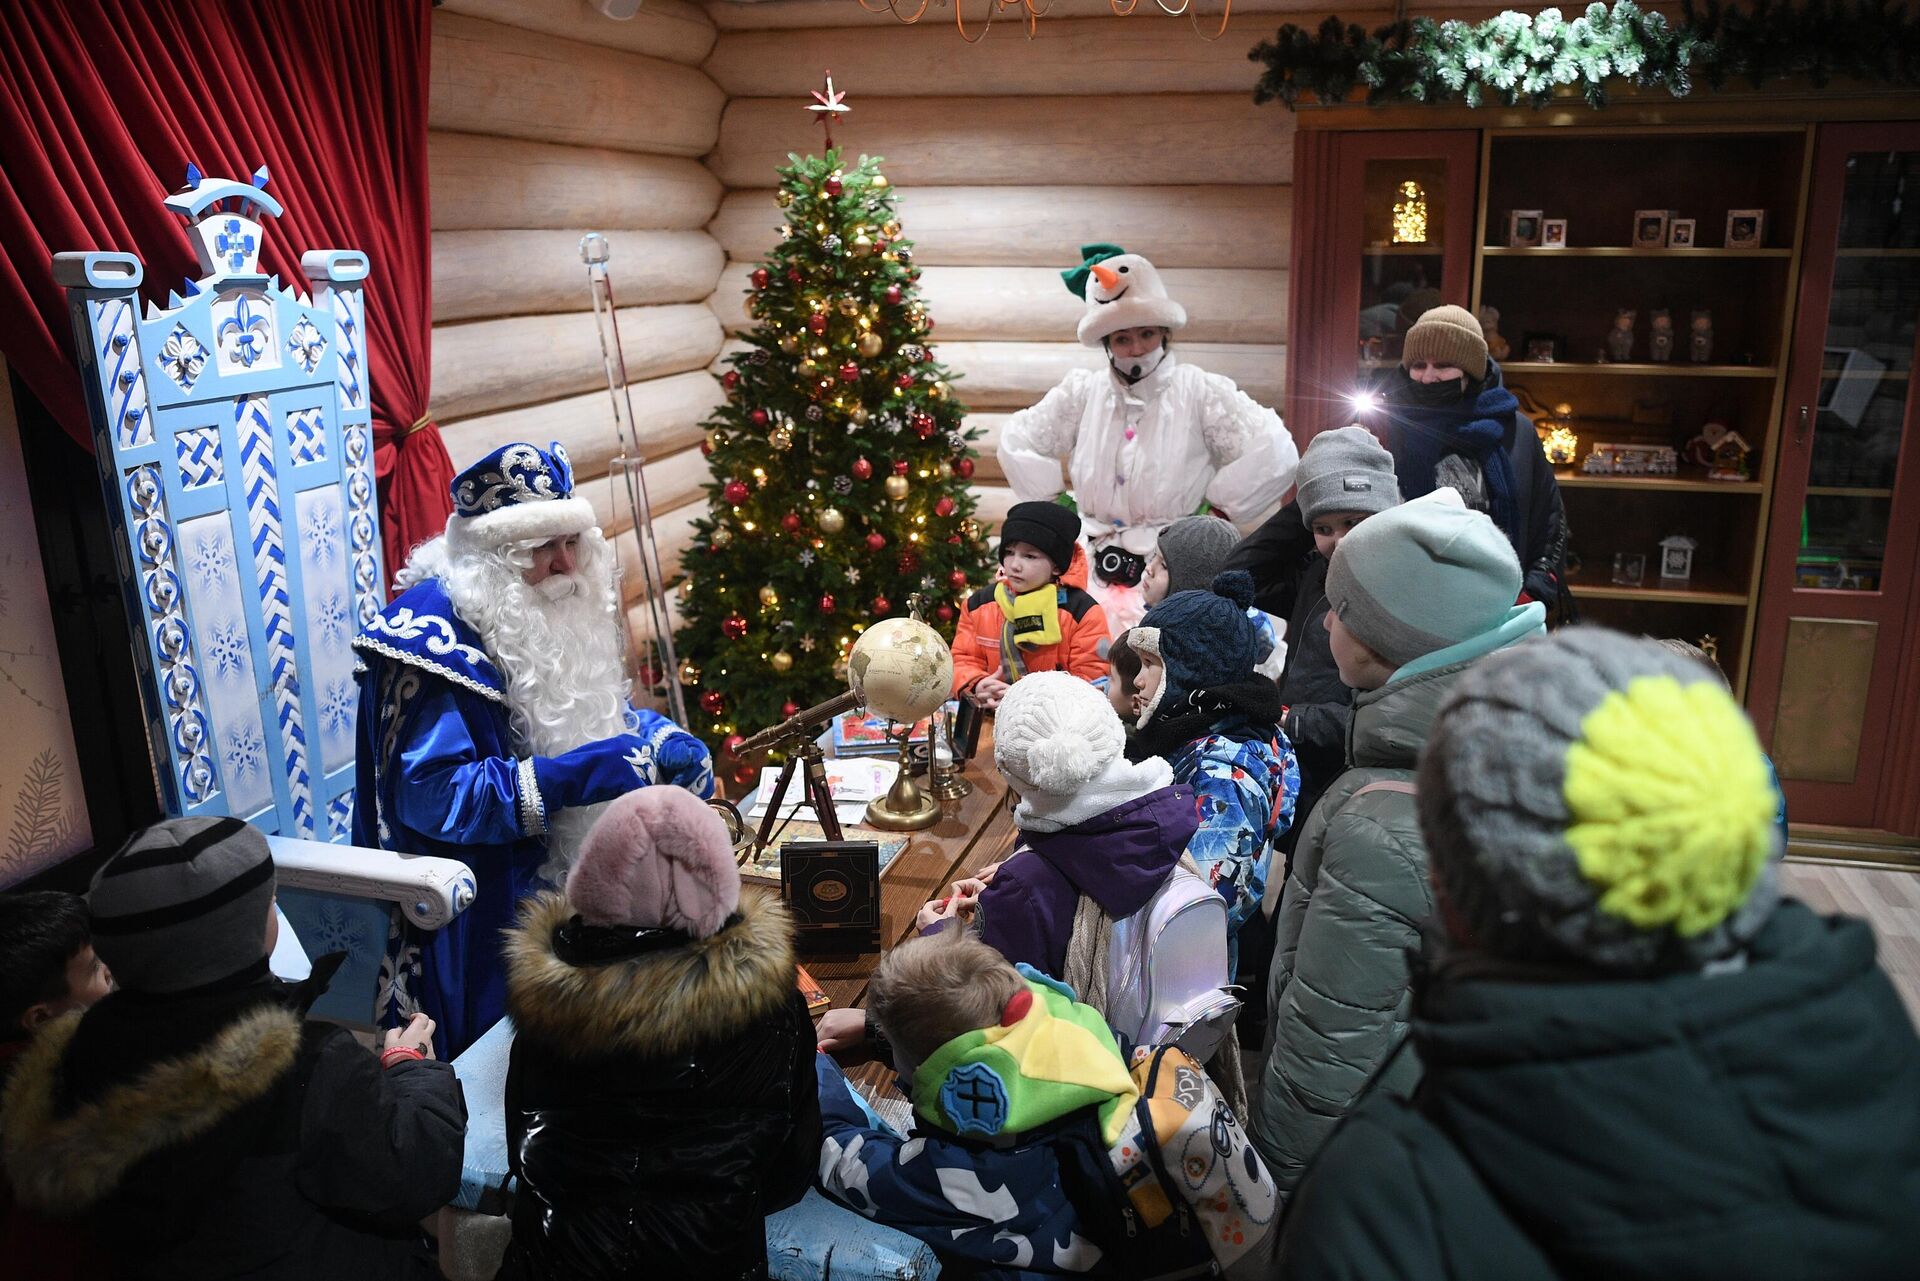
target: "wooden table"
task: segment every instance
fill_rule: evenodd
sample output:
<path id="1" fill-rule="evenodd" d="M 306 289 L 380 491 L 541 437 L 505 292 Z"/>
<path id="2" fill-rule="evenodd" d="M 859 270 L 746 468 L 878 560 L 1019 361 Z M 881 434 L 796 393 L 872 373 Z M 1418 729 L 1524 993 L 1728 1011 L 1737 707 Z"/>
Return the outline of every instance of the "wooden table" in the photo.
<path id="1" fill-rule="evenodd" d="M 942 819 L 931 828 L 911 834 L 906 846 L 890 861 L 880 880 L 882 949 L 896 945 L 914 933 L 916 913 L 928 900 L 942 896 L 954 880 L 1006 857 L 1013 848 L 1015 833 L 1007 788 L 992 762 L 992 727 L 989 722 L 964 775 L 974 789 L 959 801 L 942 802 Z M 802 962 L 832 1000 L 834 1008 L 858 1007 L 864 1000 L 868 980 L 880 957 L 876 953 L 850 957 L 803 957 Z M 848 828 L 846 839 L 860 839 L 872 829 Z"/>

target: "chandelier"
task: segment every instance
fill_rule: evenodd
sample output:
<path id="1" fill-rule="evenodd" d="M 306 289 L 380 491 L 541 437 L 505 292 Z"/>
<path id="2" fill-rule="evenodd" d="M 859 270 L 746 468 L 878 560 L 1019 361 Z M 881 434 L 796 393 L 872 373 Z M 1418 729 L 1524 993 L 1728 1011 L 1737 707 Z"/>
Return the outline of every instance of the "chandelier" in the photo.
<path id="1" fill-rule="evenodd" d="M 962 10 L 962 0 L 953 0 L 956 25 L 963 40 L 971 44 L 984 39 L 995 19 L 1009 11 L 1016 11 L 1026 24 L 1028 39 L 1036 33 L 1038 19 L 1051 10 L 1053 0 L 986 0 L 985 21 L 978 26 L 977 34 L 969 35 Z M 1189 16 L 1197 34 L 1211 42 L 1224 34 L 1230 14 L 1232 0 L 1226 0 L 1220 14 L 1218 28 L 1209 33 L 1203 29 L 1195 0 L 1178 0 L 1177 4 L 1162 0 L 1152 0 L 1156 7 L 1170 16 Z M 862 8 L 871 13 L 889 12 L 903 24 L 912 25 L 921 19 L 934 0 L 911 0 L 859 0 Z M 1141 0 L 1108 0 L 1115 16 L 1130 16 L 1139 6 Z"/>

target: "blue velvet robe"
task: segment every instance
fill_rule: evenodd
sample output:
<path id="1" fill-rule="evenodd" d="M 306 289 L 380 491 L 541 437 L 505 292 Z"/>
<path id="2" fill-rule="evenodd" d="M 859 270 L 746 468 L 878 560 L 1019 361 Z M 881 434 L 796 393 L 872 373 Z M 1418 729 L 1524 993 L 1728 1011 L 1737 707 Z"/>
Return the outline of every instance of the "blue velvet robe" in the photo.
<path id="1" fill-rule="evenodd" d="M 472 868 L 476 891 L 473 905 L 440 931 L 421 932 L 397 916 L 380 977 L 379 1016 L 387 1026 L 399 1026 L 417 1009 L 436 1021 L 436 1051 L 447 1061 L 483 1034 L 505 1013 L 506 983 L 499 942 L 502 930 L 513 924 L 520 900 L 545 887 L 538 874 L 545 860 L 548 805 L 564 794 L 569 804 L 594 804 L 655 781 L 682 785 L 704 798 L 713 794 L 712 760 L 700 740 L 652 710 L 627 709 L 628 740 L 610 740 L 605 751 L 536 758 L 516 748 L 505 700 L 505 680 L 471 628 L 456 615 L 439 579 L 418 583 L 391 602 L 353 642 L 361 661 L 353 842 L 359 845 L 459 859 Z"/>

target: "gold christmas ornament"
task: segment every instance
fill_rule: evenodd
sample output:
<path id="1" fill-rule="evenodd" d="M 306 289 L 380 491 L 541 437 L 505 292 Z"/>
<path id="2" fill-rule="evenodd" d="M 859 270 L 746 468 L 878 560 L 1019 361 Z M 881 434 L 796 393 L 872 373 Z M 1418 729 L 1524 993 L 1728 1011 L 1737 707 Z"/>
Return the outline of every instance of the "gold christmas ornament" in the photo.
<path id="1" fill-rule="evenodd" d="M 818 363 L 811 355 L 799 361 L 798 370 L 802 377 L 811 379 L 817 377 L 820 371 L 820 367 Z"/>
<path id="2" fill-rule="evenodd" d="M 857 426 L 865 426 L 869 420 L 869 414 L 863 406 L 854 406 L 848 413 L 849 422 Z"/>
<path id="3" fill-rule="evenodd" d="M 907 495 L 909 490 L 909 482 L 906 477 L 897 475 L 888 475 L 883 483 L 884 490 L 888 498 L 897 501 L 904 499 Z"/>
<path id="4" fill-rule="evenodd" d="M 818 525 L 822 532 L 829 534 L 837 534 L 845 528 L 846 521 L 844 516 L 837 508 L 829 507 L 822 510 L 818 518 Z"/>
<path id="5" fill-rule="evenodd" d="M 882 234 L 889 239 L 897 238 L 901 233 L 902 229 L 901 224 L 896 220 L 890 220 L 882 225 Z"/>
<path id="6" fill-rule="evenodd" d="M 778 346 L 783 353 L 791 354 L 799 350 L 800 340 L 797 334 L 782 334 L 778 340 Z"/>
<path id="7" fill-rule="evenodd" d="M 769 445 L 778 452 L 786 452 L 794 446 L 794 424 L 789 420 L 783 418 L 769 433 Z"/>
<path id="8" fill-rule="evenodd" d="M 889 184 L 888 179 L 882 174 L 875 174 L 871 180 L 870 187 L 876 190 L 883 190 L 887 188 Z"/>
<path id="9" fill-rule="evenodd" d="M 970 516 L 959 521 L 958 530 L 964 539 L 971 541 L 979 536 L 980 528 L 978 521 Z"/>
<path id="10" fill-rule="evenodd" d="M 682 660 L 678 667 L 677 673 L 679 681 L 682 685 L 691 687 L 699 685 L 701 677 L 701 669 L 691 660 Z"/>
<path id="11" fill-rule="evenodd" d="M 868 236 L 863 234 L 855 237 L 851 245 L 851 252 L 855 257 L 862 258 L 870 256 L 874 250 L 874 241 Z"/>
<path id="12" fill-rule="evenodd" d="M 784 674 L 790 671 L 793 665 L 793 659 L 790 653 L 784 650 L 774 652 L 769 661 L 771 666 L 776 673 Z"/>
<path id="13" fill-rule="evenodd" d="M 884 341 L 878 333 L 867 331 L 858 338 L 856 346 L 861 355 L 868 358 L 877 357 L 883 349 Z"/>
<path id="14" fill-rule="evenodd" d="M 733 538 L 732 530 L 724 526 L 715 527 L 710 541 L 712 546 L 722 548 L 729 546 Z"/>
<path id="15" fill-rule="evenodd" d="M 943 481 L 949 480 L 953 478 L 954 474 L 953 468 L 950 462 L 942 460 L 937 469 L 937 475 Z"/>
<path id="16" fill-rule="evenodd" d="M 769 608 L 776 607 L 779 602 L 778 592 L 771 584 L 761 586 L 758 590 L 758 597 L 762 605 Z"/>
<path id="17" fill-rule="evenodd" d="M 791 191 L 783 188 L 776 192 L 775 199 L 778 206 L 785 209 L 791 205 L 794 197 Z"/>
<path id="18" fill-rule="evenodd" d="M 857 299 L 849 295 L 840 297 L 837 306 L 842 315 L 851 318 L 857 316 L 860 312 L 860 305 Z"/>

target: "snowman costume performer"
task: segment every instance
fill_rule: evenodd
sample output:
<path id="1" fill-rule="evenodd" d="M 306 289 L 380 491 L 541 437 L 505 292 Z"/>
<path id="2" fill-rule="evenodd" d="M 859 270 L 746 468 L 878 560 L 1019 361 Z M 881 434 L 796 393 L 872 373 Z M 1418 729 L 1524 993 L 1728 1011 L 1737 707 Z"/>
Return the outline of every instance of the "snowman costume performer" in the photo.
<path id="1" fill-rule="evenodd" d="M 1076 331 L 1082 344 L 1108 350 L 1108 369 L 1074 369 L 1036 405 L 1013 415 L 1002 435 L 997 455 L 1018 501 L 1055 500 L 1061 493 L 1059 460 L 1065 460 L 1092 568 L 1090 591 L 1104 606 L 1113 636 L 1138 622 L 1144 612 L 1139 579 L 1157 544 L 1159 531 L 1179 518 L 1214 507 L 1235 524 L 1251 523 L 1276 506 L 1291 485 L 1299 454 L 1279 415 L 1243 394 L 1230 379 L 1181 363 L 1170 347 L 1171 331 L 1186 326 L 1186 310 L 1168 294 L 1154 264 L 1113 244 L 1082 246 L 1083 264 L 1062 274 L 1069 288 L 1088 304 Z M 1143 327 L 1159 329 L 1159 345 L 1139 356 L 1115 357 L 1109 340 L 1114 334 Z"/>

